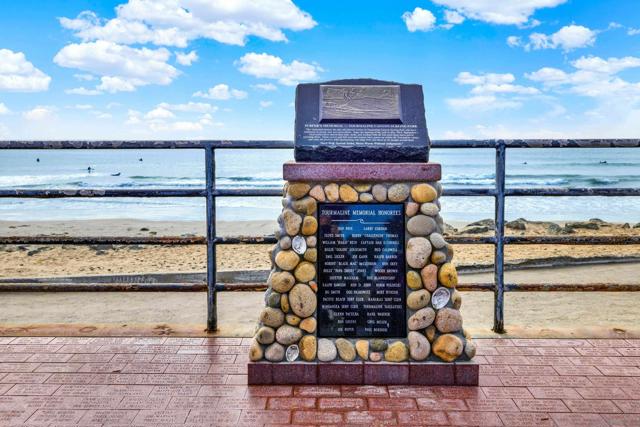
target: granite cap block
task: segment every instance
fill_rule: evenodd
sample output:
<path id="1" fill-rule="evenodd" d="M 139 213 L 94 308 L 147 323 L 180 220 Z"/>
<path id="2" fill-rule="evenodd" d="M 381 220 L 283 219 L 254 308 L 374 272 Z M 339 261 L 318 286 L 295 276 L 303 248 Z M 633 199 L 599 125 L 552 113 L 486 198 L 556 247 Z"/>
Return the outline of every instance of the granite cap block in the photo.
<path id="1" fill-rule="evenodd" d="M 283 179 L 290 182 L 303 181 L 324 181 L 339 182 L 354 181 L 369 182 L 373 181 L 382 182 L 417 181 L 438 181 L 441 177 L 441 165 L 437 163 L 418 162 L 414 163 L 356 163 L 286 162 L 283 166 Z"/>

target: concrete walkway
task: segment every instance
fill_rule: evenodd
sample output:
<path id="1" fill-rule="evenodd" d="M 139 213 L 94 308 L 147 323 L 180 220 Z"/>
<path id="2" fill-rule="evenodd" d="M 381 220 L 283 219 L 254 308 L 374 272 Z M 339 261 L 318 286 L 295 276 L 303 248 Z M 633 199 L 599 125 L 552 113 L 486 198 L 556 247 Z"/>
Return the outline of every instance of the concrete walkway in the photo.
<path id="1" fill-rule="evenodd" d="M 481 365 L 480 387 L 344 386 L 246 386 L 247 338 L 191 338 L 139 337 L 135 338 L 77 337 L 0 337 L 0 426 L 25 425 L 182 425 L 239 426 L 332 425 L 492 425 L 580 426 L 635 425 L 640 424 L 640 340 L 526 339 L 480 339 L 477 360 Z"/>

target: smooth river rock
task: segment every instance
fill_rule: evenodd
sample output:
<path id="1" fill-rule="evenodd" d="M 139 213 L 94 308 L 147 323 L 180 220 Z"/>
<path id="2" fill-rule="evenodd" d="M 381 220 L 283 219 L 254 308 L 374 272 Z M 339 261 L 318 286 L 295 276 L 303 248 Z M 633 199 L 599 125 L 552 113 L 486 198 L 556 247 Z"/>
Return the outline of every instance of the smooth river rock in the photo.
<path id="1" fill-rule="evenodd" d="M 435 325 L 439 332 L 444 333 L 448 333 L 460 331 L 462 328 L 462 317 L 459 310 L 451 308 L 445 308 L 438 310 L 435 320 Z"/>
<path id="2" fill-rule="evenodd" d="M 418 203 L 412 202 L 408 202 L 410 203 L 406 203 L 405 210 L 405 215 L 408 217 L 413 217 L 418 211 L 420 205 Z"/>
<path id="3" fill-rule="evenodd" d="M 298 255 L 294 251 L 290 250 L 279 251 L 275 258 L 275 262 L 278 267 L 285 271 L 289 271 L 294 269 L 298 263 L 300 259 Z"/>
<path id="4" fill-rule="evenodd" d="M 356 357 L 356 353 L 355 346 L 349 340 L 342 338 L 338 338 L 335 342 L 336 347 L 341 360 L 348 362 L 354 361 Z"/>
<path id="5" fill-rule="evenodd" d="M 437 286 L 437 275 L 438 269 L 436 265 L 432 264 L 429 264 L 423 268 L 420 273 L 421 278 L 424 288 L 431 292 L 435 290 Z"/>
<path id="6" fill-rule="evenodd" d="M 413 290 L 417 290 L 422 288 L 422 281 L 419 273 L 413 270 L 409 270 L 406 275 L 407 286 L 411 289 Z"/>
<path id="7" fill-rule="evenodd" d="M 388 188 L 387 196 L 390 201 L 395 202 L 401 202 L 405 201 L 408 197 L 410 192 L 409 186 L 405 184 L 395 184 Z"/>
<path id="8" fill-rule="evenodd" d="M 277 342 L 284 345 L 290 345 L 298 342 L 302 336 L 302 332 L 299 328 L 286 324 L 277 329 L 275 337 Z"/>
<path id="9" fill-rule="evenodd" d="M 432 249 L 429 241 L 423 237 L 412 237 L 407 243 L 406 255 L 407 263 L 413 268 L 422 269 L 427 263 Z"/>
<path id="10" fill-rule="evenodd" d="M 307 282 L 313 279 L 316 274 L 315 264 L 307 261 L 302 261 L 304 262 L 299 263 L 294 272 L 295 279 L 299 282 Z"/>
<path id="11" fill-rule="evenodd" d="M 308 248 L 304 255 L 304 259 L 311 262 L 316 262 L 317 260 L 317 249 L 315 248 Z"/>
<path id="12" fill-rule="evenodd" d="M 429 237 L 429 239 L 433 247 L 437 249 L 441 249 L 445 247 L 446 246 L 446 242 L 444 238 L 441 234 L 437 233 L 432 233 Z"/>
<path id="13" fill-rule="evenodd" d="M 280 293 L 271 291 L 271 292 L 267 291 L 265 301 L 266 301 L 266 305 L 270 307 L 276 308 L 280 307 L 281 294 Z"/>
<path id="14" fill-rule="evenodd" d="M 286 294 L 282 294 L 280 301 L 280 306 L 281 310 L 285 313 L 288 313 L 290 309 L 290 306 L 288 298 L 288 294 L 284 293 Z"/>
<path id="15" fill-rule="evenodd" d="M 314 333 L 316 329 L 317 325 L 317 321 L 315 317 L 309 317 L 304 319 L 300 322 L 299 327 L 306 332 L 310 333 Z"/>
<path id="16" fill-rule="evenodd" d="M 379 202 L 383 202 L 387 200 L 387 190 L 385 186 L 380 184 L 377 184 L 373 186 L 372 190 L 372 194 L 375 200 Z"/>
<path id="17" fill-rule="evenodd" d="M 373 201 L 373 195 L 370 193 L 361 193 L 359 196 L 359 201 L 364 203 L 368 203 Z"/>
<path id="18" fill-rule="evenodd" d="M 439 214 L 439 209 L 437 205 L 434 203 L 423 203 L 420 207 L 420 212 L 425 215 L 429 216 L 434 217 Z"/>
<path id="19" fill-rule="evenodd" d="M 421 361 L 426 359 L 430 355 L 431 346 L 426 336 L 418 332 L 410 331 L 408 334 L 409 347 L 410 355 L 413 360 Z"/>
<path id="20" fill-rule="evenodd" d="M 354 188 L 347 184 L 342 184 L 339 188 L 339 193 L 340 199 L 344 202 L 354 202 L 358 201 L 358 193 Z"/>
<path id="21" fill-rule="evenodd" d="M 280 272 L 272 271 L 269 277 L 268 283 L 274 291 L 281 293 L 288 292 L 292 288 L 295 283 L 295 278 L 291 273 L 284 271 Z"/>
<path id="22" fill-rule="evenodd" d="M 410 330 L 418 330 L 423 329 L 427 327 L 432 324 L 434 320 L 436 315 L 434 310 L 430 307 L 426 307 L 419 310 L 411 316 L 408 320 L 408 326 Z"/>
<path id="23" fill-rule="evenodd" d="M 293 236 L 297 235 L 300 229 L 302 222 L 302 217 L 298 214 L 290 209 L 285 209 L 282 214 L 284 226 L 286 232 L 289 236 Z"/>
<path id="24" fill-rule="evenodd" d="M 317 341 L 315 335 L 304 335 L 300 340 L 298 344 L 300 351 L 300 355 L 304 361 L 312 361 L 315 359 L 317 350 Z"/>
<path id="25" fill-rule="evenodd" d="M 264 325 L 276 328 L 280 326 L 284 323 L 284 313 L 280 310 L 276 308 L 269 307 L 265 307 L 262 311 L 259 319 Z"/>
<path id="26" fill-rule="evenodd" d="M 267 326 L 263 326 L 258 329 L 255 338 L 259 343 L 267 345 L 273 343 L 275 338 L 275 333 L 273 328 Z"/>
<path id="27" fill-rule="evenodd" d="M 318 343 L 317 354 L 318 360 L 325 362 L 333 361 L 337 355 L 337 351 L 336 347 L 332 341 L 326 338 L 318 339 Z"/>
<path id="28" fill-rule="evenodd" d="M 415 236 L 427 236 L 435 231 L 437 226 L 435 220 L 431 217 L 422 214 L 411 217 L 407 223 L 407 231 L 411 234 Z"/>
<path id="29" fill-rule="evenodd" d="M 310 317 L 315 312 L 317 305 L 316 295 L 308 285 L 304 284 L 296 284 L 289 293 L 289 302 L 294 313 L 302 318 Z"/>
<path id="30" fill-rule="evenodd" d="M 462 354 L 463 348 L 462 340 L 457 336 L 450 334 L 439 335 L 434 342 L 432 347 L 433 353 L 445 362 L 452 362 Z"/>
<path id="31" fill-rule="evenodd" d="M 268 361 L 275 362 L 279 362 L 283 360 L 285 353 L 285 348 L 280 344 L 276 342 L 270 345 L 265 349 L 264 356 Z"/>
<path id="32" fill-rule="evenodd" d="M 460 309 L 462 302 L 462 298 L 460 293 L 455 290 L 454 290 L 451 295 L 451 301 L 454 309 Z"/>
<path id="33" fill-rule="evenodd" d="M 371 351 L 376 352 L 380 352 L 384 351 L 388 348 L 388 344 L 387 343 L 384 339 L 378 339 L 372 339 L 370 343 Z"/>
<path id="34" fill-rule="evenodd" d="M 475 343 L 473 340 L 467 339 L 464 348 L 465 355 L 470 359 L 474 359 L 473 358 L 476 354 L 476 352 L 477 348 Z"/>
<path id="35" fill-rule="evenodd" d="M 409 352 L 407 346 L 401 341 L 396 341 L 389 345 L 389 346 L 385 352 L 384 357 L 385 361 L 394 362 L 402 362 L 407 360 L 409 356 Z"/>
<path id="36" fill-rule="evenodd" d="M 287 235 L 280 238 L 278 243 L 281 249 L 286 250 L 291 248 L 291 237 Z"/>
<path id="37" fill-rule="evenodd" d="M 425 289 L 419 289 L 421 290 L 414 291 L 409 294 L 407 298 L 407 307 L 413 310 L 418 310 L 423 308 L 429 305 L 430 299 L 430 292 Z"/>
<path id="38" fill-rule="evenodd" d="M 325 194 L 323 189 L 321 185 L 316 185 L 310 190 L 309 195 L 315 199 L 320 202 L 325 201 Z"/>
<path id="39" fill-rule="evenodd" d="M 301 321 L 300 317 L 297 316 L 293 314 L 286 314 L 285 316 L 285 320 L 287 324 L 294 326 L 298 326 Z"/>
<path id="40" fill-rule="evenodd" d="M 302 199 L 293 201 L 291 204 L 291 208 L 296 212 L 306 215 L 313 215 L 316 211 L 317 207 L 317 203 L 315 199 L 311 197 L 305 197 Z"/>
<path id="41" fill-rule="evenodd" d="M 252 361 L 258 361 L 262 359 L 263 355 L 263 350 L 260 344 L 254 339 L 251 344 L 249 350 L 249 359 Z"/>
<path id="42" fill-rule="evenodd" d="M 310 189 L 310 185 L 303 183 L 289 183 L 287 190 L 288 195 L 294 199 L 298 199 L 304 197 L 308 193 Z"/>
<path id="43" fill-rule="evenodd" d="M 302 224 L 302 228 L 301 231 L 304 236 L 313 235 L 317 232 L 318 224 L 317 219 L 313 216 L 305 216 Z"/>
<path id="44" fill-rule="evenodd" d="M 444 263 L 440 268 L 438 274 L 438 279 L 441 285 L 451 288 L 457 286 L 458 282 L 458 277 L 456 269 L 454 265 L 450 263 Z"/>
<path id="45" fill-rule="evenodd" d="M 336 183 L 332 183 L 325 186 L 324 190 L 328 201 L 333 202 L 335 202 L 339 200 L 339 187 Z"/>
<path id="46" fill-rule="evenodd" d="M 356 351 L 359 357 L 363 360 L 368 360 L 369 350 L 369 342 L 366 340 L 357 340 L 355 344 Z"/>
<path id="47" fill-rule="evenodd" d="M 437 191 L 430 185 L 425 183 L 414 185 L 411 189 L 411 195 L 413 200 L 419 203 L 423 203 L 430 202 L 437 198 Z"/>

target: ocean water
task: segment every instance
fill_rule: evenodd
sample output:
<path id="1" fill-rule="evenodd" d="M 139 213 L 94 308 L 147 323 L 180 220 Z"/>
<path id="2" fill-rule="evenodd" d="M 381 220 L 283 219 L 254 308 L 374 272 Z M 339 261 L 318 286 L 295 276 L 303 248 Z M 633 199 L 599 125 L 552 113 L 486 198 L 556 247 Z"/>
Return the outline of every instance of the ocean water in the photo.
<path id="1" fill-rule="evenodd" d="M 201 150 L 0 150 L 0 189 L 91 188 L 204 188 L 204 154 Z M 640 149 L 507 149 L 507 187 L 640 187 Z M 17 221 L 127 218 L 153 220 L 205 220 L 205 204 L 202 198 L 180 198 L 28 199 L 0 198 L 0 219 Z M 608 221 L 640 223 L 640 197 L 513 197 L 507 199 L 507 219 L 522 217 L 533 220 L 579 220 L 597 217 Z M 282 186 L 282 163 L 293 158 L 292 150 L 225 150 L 216 151 L 217 188 L 277 188 Z M 494 149 L 445 150 L 431 151 L 431 160 L 441 163 L 443 168 L 443 185 L 448 188 L 461 187 L 485 188 L 494 185 Z M 218 198 L 218 220 L 268 220 L 276 218 L 281 208 L 279 198 Z M 486 197 L 446 197 L 442 200 L 444 220 L 469 221 L 493 217 L 493 199 Z"/>

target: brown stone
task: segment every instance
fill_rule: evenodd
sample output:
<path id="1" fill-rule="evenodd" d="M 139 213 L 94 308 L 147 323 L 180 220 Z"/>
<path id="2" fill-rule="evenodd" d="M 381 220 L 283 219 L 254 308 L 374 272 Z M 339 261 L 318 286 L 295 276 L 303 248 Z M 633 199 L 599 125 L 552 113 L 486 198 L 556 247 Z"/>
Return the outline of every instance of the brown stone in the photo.
<path id="1" fill-rule="evenodd" d="M 286 346 L 293 344 L 298 342 L 302 336 L 302 332 L 299 328 L 292 326 L 288 324 L 284 324 L 277 329 L 275 337 L 277 342 Z"/>
<path id="2" fill-rule="evenodd" d="M 304 255 L 304 259 L 311 262 L 316 262 L 317 258 L 317 249 L 315 248 L 308 248 Z"/>
<path id="3" fill-rule="evenodd" d="M 381 361 L 383 357 L 383 353 L 379 352 L 371 352 L 369 355 L 369 360 L 373 362 L 379 362 Z"/>
<path id="4" fill-rule="evenodd" d="M 300 225 L 302 224 L 302 217 L 293 211 L 289 209 L 285 209 L 282 214 L 284 225 L 285 230 L 288 235 L 293 236 L 297 235 L 300 229 Z"/>
<path id="5" fill-rule="evenodd" d="M 286 314 L 285 316 L 285 320 L 287 324 L 294 326 L 298 326 L 301 321 L 300 317 L 297 316 L 293 314 Z"/>
<path id="6" fill-rule="evenodd" d="M 410 355 L 413 360 L 420 361 L 425 360 L 429 356 L 430 352 L 431 346 L 425 335 L 411 330 L 408 334 L 409 347 Z"/>
<path id="7" fill-rule="evenodd" d="M 465 355 L 470 359 L 474 359 L 473 358 L 476 354 L 477 347 L 476 346 L 475 342 L 468 338 L 467 339 L 464 348 Z"/>
<path id="8" fill-rule="evenodd" d="M 361 193 L 363 192 L 367 192 L 371 190 L 372 186 L 370 183 L 362 183 L 360 184 L 356 184 L 353 186 L 356 190 L 357 191 Z"/>
<path id="9" fill-rule="evenodd" d="M 316 329 L 317 325 L 317 321 L 315 317 L 307 317 L 300 322 L 299 327 L 306 332 L 310 333 L 314 333 Z"/>
<path id="10" fill-rule="evenodd" d="M 339 200 L 340 196 L 339 195 L 339 188 L 337 184 L 333 183 L 332 183 L 325 186 L 324 189 L 327 199 L 331 202 L 335 202 Z"/>
<path id="11" fill-rule="evenodd" d="M 446 287 L 451 288 L 455 287 L 458 283 L 458 277 L 456 269 L 454 265 L 450 263 L 444 263 L 440 268 L 438 274 L 438 279 L 441 284 Z"/>
<path id="12" fill-rule="evenodd" d="M 315 217 L 313 216 L 305 216 L 303 221 L 302 228 L 302 234 L 305 235 L 312 235 L 316 233 L 318 227 L 318 223 Z"/>
<path id="13" fill-rule="evenodd" d="M 255 336 L 255 340 L 262 344 L 268 345 L 274 342 L 275 336 L 275 332 L 273 328 L 266 326 L 262 326 L 257 331 Z"/>
<path id="14" fill-rule="evenodd" d="M 280 306 L 281 310 L 285 313 L 289 312 L 290 308 L 290 306 L 288 298 L 288 294 L 284 293 L 286 294 L 282 294 L 280 300 Z"/>
<path id="15" fill-rule="evenodd" d="M 320 202 L 325 201 L 325 194 L 323 189 L 321 185 L 316 185 L 310 190 L 309 195 L 315 199 Z"/>
<path id="16" fill-rule="evenodd" d="M 406 275 L 407 286 L 411 289 L 413 290 L 417 290 L 422 288 L 422 282 L 420 276 L 417 272 L 413 270 L 409 270 Z"/>
<path id="17" fill-rule="evenodd" d="M 415 312 L 408 320 L 408 326 L 410 330 L 418 330 L 423 329 L 427 327 L 432 324 L 435 318 L 435 311 L 430 307 L 426 307 Z"/>
<path id="18" fill-rule="evenodd" d="M 407 305 L 410 309 L 414 310 L 418 310 L 427 306 L 430 302 L 430 293 L 425 289 L 419 289 L 421 290 L 414 291 L 409 294 L 407 298 Z"/>
<path id="19" fill-rule="evenodd" d="M 317 341 L 315 335 L 305 335 L 300 339 L 299 343 L 300 355 L 302 359 L 309 362 L 314 360 L 316 356 L 317 348 Z"/>
<path id="20" fill-rule="evenodd" d="M 305 197 L 301 199 L 293 201 L 291 204 L 291 208 L 296 212 L 306 215 L 313 215 L 316 211 L 317 207 L 317 203 L 315 199 L 311 197 Z"/>
<path id="21" fill-rule="evenodd" d="M 287 189 L 288 195 L 294 199 L 299 199 L 305 196 L 309 192 L 310 188 L 309 184 L 303 183 L 289 183 Z"/>
<path id="22" fill-rule="evenodd" d="M 411 202 L 407 202 L 405 208 L 405 212 L 406 216 L 411 217 L 413 217 L 418 211 L 420 205 L 417 203 Z"/>
<path id="23" fill-rule="evenodd" d="M 316 236 L 312 235 L 313 236 L 307 236 L 306 239 L 307 246 L 310 248 L 312 248 L 316 247 L 317 243 L 317 239 Z"/>
<path id="24" fill-rule="evenodd" d="M 432 264 L 429 264 L 421 270 L 420 274 L 424 288 L 431 292 L 435 290 L 437 286 L 437 275 L 438 269 L 436 265 Z"/>
<path id="25" fill-rule="evenodd" d="M 276 265 L 283 270 L 288 271 L 292 270 L 298 265 L 299 261 L 299 257 L 294 251 L 290 250 L 281 251 L 276 255 L 275 260 Z"/>
<path id="26" fill-rule="evenodd" d="M 304 284 L 296 284 L 289 293 L 289 301 L 293 312 L 302 318 L 310 317 L 315 312 L 317 305 L 316 295 L 310 287 Z"/>
<path id="27" fill-rule="evenodd" d="M 442 264 L 446 261 L 447 257 L 446 253 L 442 251 L 433 251 L 431 255 L 430 260 L 433 264 Z"/>
<path id="28" fill-rule="evenodd" d="M 356 351 L 355 347 L 349 340 L 342 338 L 338 338 L 335 342 L 339 357 L 344 361 L 349 362 L 355 360 L 356 356 Z"/>
<path id="29" fill-rule="evenodd" d="M 279 272 L 275 271 L 272 271 L 269 276 L 268 283 L 274 291 L 281 293 L 288 292 L 292 288 L 295 283 L 294 277 L 291 273 L 284 271 Z"/>
<path id="30" fill-rule="evenodd" d="M 339 191 L 340 199 L 344 202 L 354 202 L 358 201 L 358 197 L 359 197 L 357 192 L 354 188 L 347 184 L 343 184 L 339 186 Z"/>
<path id="31" fill-rule="evenodd" d="M 462 354 L 463 348 L 462 340 L 457 336 L 450 334 L 445 334 L 439 336 L 434 342 L 432 347 L 433 353 L 445 362 L 452 362 Z"/>
<path id="32" fill-rule="evenodd" d="M 422 203 L 430 202 L 437 198 L 437 193 L 435 189 L 431 186 L 427 184 L 424 183 L 415 185 L 411 189 L 411 194 L 412 198 L 415 202 Z"/>
<path id="33" fill-rule="evenodd" d="M 265 325 L 275 328 L 281 326 L 284 322 L 284 313 L 280 310 L 276 308 L 265 307 L 261 313 L 259 320 Z"/>
<path id="34" fill-rule="evenodd" d="M 436 329 L 434 325 L 431 325 L 427 327 L 425 331 L 425 335 L 430 343 L 434 343 L 433 342 L 435 339 L 437 330 Z"/>
<path id="35" fill-rule="evenodd" d="M 297 281 L 305 283 L 311 280 L 315 277 L 316 271 L 315 266 L 312 262 L 304 261 L 299 263 L 295 270 L 294 274 Z"/>
<path id="36" fill-rule="evenodd" d="M 357 355 L 363 360 L 368 360 L 369 350 L 369 342 L 366 340 L 357 340 L 355 344 Z"/>
<path id="37" fill-rule="evenodd" d="M 454 289 L 451 295 L 451 301 L 454 309 L 460 309 L 462 302 L 462 298 L 460 293 L 455 290 Z"/>
<path id="38" fill-rule="evenodd" d="M 384 360 L 391 362 L 402 362 L 407 360 L 409 356 L 409 352 L 407 346 L 401 341 L 395 341 L 388 347 L 384 354 Z"/>
<path id="39" fill-rule="evenodd" d="M 262 359 L 263 357 L 263 351 L 262 347 L 258 342 L 258 341 L 254 339 L 251 344 L 250 346 L 249 353 L 249 359 L 252 361 L 258 361 Z"/>
<path id="40" fill-rule="evenodd" d="M 444 333 L 450 333 L 460 331 L 462 328 L 462 317 L 459 311 L 455 309 L 451 308 L 442 308 L 437 312 L 435 321 L 435 325 L 439 332 Z"/>

